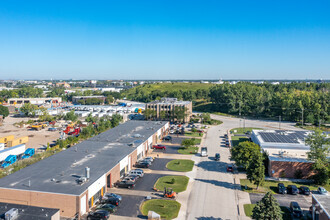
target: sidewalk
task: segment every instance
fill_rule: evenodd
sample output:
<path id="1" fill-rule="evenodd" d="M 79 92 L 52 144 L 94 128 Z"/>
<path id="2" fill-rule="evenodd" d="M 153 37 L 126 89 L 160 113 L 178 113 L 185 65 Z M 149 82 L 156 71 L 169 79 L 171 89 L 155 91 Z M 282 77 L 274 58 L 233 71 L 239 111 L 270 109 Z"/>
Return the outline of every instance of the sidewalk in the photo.
<path id="1" fill-rule="evenodd" d="M 238 200 L 238 204 L 239 214 L 240 219 L 252 219 L 245 215 L 244 208 L 244 204 L 251 204 L 251 202 L 250 198 L 249 193 L 242 191 L 240 187 L 239 189 L 236 190 L 236 195 Z M 240 184 L 240 179 L 245 179 L 246 177 L 246 175 L 244 174 L 236 174 L 234 179 L 236 184 Z"/>

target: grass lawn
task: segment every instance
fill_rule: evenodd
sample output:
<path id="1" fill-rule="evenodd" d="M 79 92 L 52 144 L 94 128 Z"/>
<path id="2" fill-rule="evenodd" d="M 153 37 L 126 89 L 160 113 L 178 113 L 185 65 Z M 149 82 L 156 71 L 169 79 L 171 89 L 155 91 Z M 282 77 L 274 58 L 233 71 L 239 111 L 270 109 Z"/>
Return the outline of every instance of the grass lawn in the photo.
<path id="1" fill-rule="evenodd" d="M 316 191 L 318 187 L 317 185 L 309 184 L 305 184 L 297 183 L 289 181 L 282 181 L 284 182 L 278 181 L 265 181 L 262 187 L 261 185 L 257 191 L 256 189 L 256 185 L 252 184 L 249 180 L 245 179 L 240 179 L 240 183 L 243 191 L 245 191 L 251 193 L 264 193 L 270 191 L 275 194 L 277 193 L 277 184 L 279 183 L 283 183 L 286 187 L 289 185 L 296 185 L 298 186 L 296 187 L 305 186 L 309 187 L 311 191 Z M 330 189 L 330 185 L 326 185 L 328 186 L 324 186 L 328 192 Z M 247 190 L 245 190 L 245 185 L 247 185 Z"/>
<path id="2" fill-rule="evenodd" d="M 178 193 L 186 190 L 188 182 L 189 182 L 189 178 L 185 176 L 163 176 L 158 179 L 153 187 L 159 190 L 163 191 L 165 187 L 168 187 L 173 189 L 173 191 Z"/>
<path id="3" fill-rule="evenodd" d="M 199 145 L 201 143 L 201 139 L 197 138 L 195 138 L 195 145 Z"/>
<path id="4" fill-rule="evenodd" d="M 153 211 L 159 214 L 160 214 L 162 219 L 172 219 L 177 217 L 181 206 L 181 204 L 176 201 L 172 200 L 158 199 L 151 199 L 153 200 L 148 200 L 143 203 L 141 207 L 141 211 L 143 215 L 147 216 L 148 215 L 148 211 Z"/>
<path id="5" fill-rule="evenodd" d="M 197 132 L 185 132 L 184 136 L 193 137 L 194 137 L 200 138 L 204 135 Z"/>
<path id="6" fill-rule="evenodd" d="M 283 206 L 280 206 L 282 213 L 282 219 L 285 220 L 291 220 L 291 218 L 292 220 L 290 211 L 287 207 Z M 244 204 L 244 208 L 245 214 L 246 216 L 250 217 L 252 216 L 252 212 L 253 208 L 257 205 L 253 204 Z"/>
<path id="7" fill-rule="evenodd" d="M 230 130 L 231 133 L 234 134 L 246 134 L 244 132 L 251 132 L 253 130 L 261 130 L 261 128 L 246 127 L 245 127 L 244 131 L 243 133 L 243 129 L 244 128 L 235 128 Z M 238 131 L 234 133 L 234 130 Z"/>
<path id="8" fill-rule="evenodd" d="M 194 161 L 185 159 L 175 159 L 177 160 L 173 160 L 167 163 L 166 167 L 171 170 L 175 171 L 186 172 L 192 171 L 194 165 Z"/>
<path id="9" fill-rule="evenodd" d="M 178 152 L 178 153 L 183 154 L 195 154 L 197 153 L 199 148 L 197 147 L 191 147 L 185 148 L 183 147 L 179 149 Z"/>
<path id="10" fill-rule="evenodd" d="M 238 136 L 231 136 L 231 138 L 233 146 L 237 146 L 238 144 L 242 142 L 248 141 L 250 140 L 246 137 Z"/>

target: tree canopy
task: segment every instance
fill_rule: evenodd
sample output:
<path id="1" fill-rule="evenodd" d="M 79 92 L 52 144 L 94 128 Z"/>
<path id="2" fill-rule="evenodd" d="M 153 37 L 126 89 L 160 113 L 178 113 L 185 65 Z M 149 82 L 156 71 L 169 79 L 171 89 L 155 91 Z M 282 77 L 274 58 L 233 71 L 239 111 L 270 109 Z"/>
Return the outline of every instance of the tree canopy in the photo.
<path id="1" fill-rule="evenodd" d="M 254 208 L 253 211 L 252 218 L 258 220 L 282 220 L 282 215 L 281 210 L 279 204 L 272 194 L 270 193 L 272 192 L 267 192 L 263 198 L 257 204 Z"/>

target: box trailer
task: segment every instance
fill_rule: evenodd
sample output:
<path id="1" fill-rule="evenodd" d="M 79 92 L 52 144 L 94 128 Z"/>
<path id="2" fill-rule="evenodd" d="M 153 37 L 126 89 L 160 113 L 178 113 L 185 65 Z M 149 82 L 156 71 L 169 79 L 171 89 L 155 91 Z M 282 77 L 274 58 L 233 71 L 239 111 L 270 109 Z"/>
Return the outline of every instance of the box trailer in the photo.
<path id="1" fill-rule="evenodd" d="M 5 144 L 9 141 L 15 140 L 14 139 L 14 135 L 8 135 L 10 136 L 0 137 L 0 143 L 5 143 Z"/>
<path id="2" fill-rule="evenodd" d="M 8 141 L 7 146 L 7 147 L 11 147 L 22 144 L 26 144 L 27 143 L 29 138 L 27 137 L 29 136 L 24 136 L 26 137 L 21 137 L 11 141 Z"/>
<path id="3" fill-rule="evenodd" d="M 20 144 L 22 145 L 19 145 L 12 147 L 7 148 L 1 151 L 0 152 L 0 161 L 4 161 L 9 155 L 19 155 L 24 153 L 26 149 L 24 148 L 26 148 L 25 144 Z"/>

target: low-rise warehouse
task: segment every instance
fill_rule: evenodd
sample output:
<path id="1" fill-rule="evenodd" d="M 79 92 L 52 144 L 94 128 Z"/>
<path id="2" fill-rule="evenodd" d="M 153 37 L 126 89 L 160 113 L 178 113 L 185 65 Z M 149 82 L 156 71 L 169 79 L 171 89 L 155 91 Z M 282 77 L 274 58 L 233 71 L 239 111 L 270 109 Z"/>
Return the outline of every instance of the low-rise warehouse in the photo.
<path id="1" fill-rule="evenodd" d="M 169 126 L 168 122 L 148 121 L 129 121 L 68 149 L 52 156 L 10 175 L 0 179 L 0 202 L 12 203 L 60 209 L 61 216 L 66 217 L 72 217 L 77 214 L 82 215 L 88 211 L 103 194 L 107 189 L 112 187 L 115 182 L 122 176 L 131 169 L 137 160 L 147 155 L 149 149 L 161 139 L 167 132 Z M 88 177 L 87 181 L 84 177 Z"/>
<path id="2" fill-rule="evenodd" d="M 309 152 L 310 148 L 309 146 L 305 144 L 305 140 L 311 132 L 309 131 L 295 131 L 273 130 L 252 130 L 251 140 L 260 146 L 262 150 L 268 153 L 269 158 L 268 171 L 269 176 L 277 178 L 307 178 L 314 174 L 312 167 L 313 163 L 307 159 L 307 152 Z"/>

